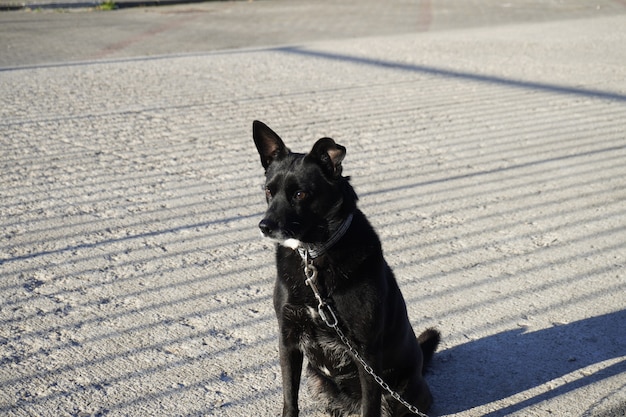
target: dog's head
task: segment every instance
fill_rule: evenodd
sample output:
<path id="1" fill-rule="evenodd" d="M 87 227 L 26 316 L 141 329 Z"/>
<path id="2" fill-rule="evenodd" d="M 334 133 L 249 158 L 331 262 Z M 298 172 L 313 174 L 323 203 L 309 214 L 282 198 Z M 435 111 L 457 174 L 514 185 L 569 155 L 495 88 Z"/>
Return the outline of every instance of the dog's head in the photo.
<path id="1" fill-rule="evenodd" d="M 268 208 L 259 225 L 262 234 L 294 249 L 302 243 L 317 243 L 326 241 L 356 207 L 357 196 L 349 183 L 349 178 L 342 176 L 342 162 L 347 150 L 330 138 L 319 139 L 308 154 L 292 153 L 277 134 L 262 122 L 253 121 L 253 137 L 266 174 L 265 191 Z"/>

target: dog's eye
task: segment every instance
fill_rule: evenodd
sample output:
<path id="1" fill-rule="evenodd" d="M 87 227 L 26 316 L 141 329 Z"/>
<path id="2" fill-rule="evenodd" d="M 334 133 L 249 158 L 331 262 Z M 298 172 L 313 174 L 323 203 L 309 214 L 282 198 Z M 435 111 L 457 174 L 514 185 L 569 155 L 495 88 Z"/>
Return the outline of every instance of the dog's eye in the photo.
<path id="1" fill-rule="evenodd" d="M 294 200 L 302 201 L 303 200 L 307 198 L 307 193 L 301 190 L 298 190 L 294 195 Z"/>
<path id="2" fill-rule="evenodd" d="M 270 189 L 269 188 L 265 188 L 265 194 L 267 199 L 268 197 L 268 199 L 272 197 L 272 193 Z"/>

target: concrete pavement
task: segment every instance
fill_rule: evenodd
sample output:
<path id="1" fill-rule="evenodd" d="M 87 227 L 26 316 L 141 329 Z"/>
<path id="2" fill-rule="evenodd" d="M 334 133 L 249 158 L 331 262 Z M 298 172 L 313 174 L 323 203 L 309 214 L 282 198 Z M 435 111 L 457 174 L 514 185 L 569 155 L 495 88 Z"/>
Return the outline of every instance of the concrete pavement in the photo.
<path id="1" fill-rule="evenodd" d="M 394 267 L 416 330 L 435 325 L 445 338 L 428 377 L 436 400 L 431 416 L 621 416 L 626 408 L 626 280 L 624 254 L 626 250 L 626 47 L 626 16 L 619 2 L 604 2 L 611 15 L 580 7 L 575 15 L 547 18 L 529 2 L 516 14 L 535 18 L 489 20 L 477 7 L 466 23 L 454 25 L 454 12 L 433 6 L 428 30 L 407 26 L 420 14 L 403 3 L 383 14 L 364 16 L 358 4 L 342 2 L 324 16 L 316 3 L 267 1 L 119 11 L 117 29 L 97 44 L 95 34 L 105 23 L 92 13 L 0 13 L 3 41 L 11 24 L 23 29 L 1 56 L 0 157 L 0 414 L 10 416 L 279 416 L 281 396 L 275 321 L 271 305 L 274 267 L 271 245 L 259 238 L 256 226 L 264 209 L 261 169 L 251 137 L 251 121 L 259 118 L 277 130 L 293 150 L 306 151 L 317 137 L 331 136 L 348 148 L 344 166 L 361 198 L 360 206 L 380 233 L 388 262 Z M 303 389 L 302 416 L 323 416 Z M 44 44 L 66 39 L 55 54 L 45 55 Z M 260 39 L 245 41 L 244 23 L 252 25 Z M 36 31 L 42 21 L 64 30 Z M 192 36 L 211 27 L 220 36 Z M 224 45 L 232 33 L 233 48 Z"/>
<path id="2" fill-rule="evenodd" d="M 625 12 L 626 6 L 621 1 L 609 0 L 590 2 L 586 0 L 571 0 L 565 3 L 551 2 L 538 6 L 536 0 L 521 0 L 514 2 L 471 0 L 460 2 L 456 0 L 439 0 L 435 3 L 427 0 L 385 2 L 365 0 L 358 3 L 332 0 L 318 1 L 263 1 L 216 2 L 181 4 L 177 6 L 138 8 L 99 12 L 87 8 L 51 9 L 0 13 L 0 67 L 7 67 L 108 59 L 188 53 L 201 53 L 218 50 L 285 45 L 298 45 L 319 41 L 440 31 L 444 30 L 573 19 L 620 15 Z M 44 4 L 51 7 L 55 5 L 54 0 L 46 0 Z"/>

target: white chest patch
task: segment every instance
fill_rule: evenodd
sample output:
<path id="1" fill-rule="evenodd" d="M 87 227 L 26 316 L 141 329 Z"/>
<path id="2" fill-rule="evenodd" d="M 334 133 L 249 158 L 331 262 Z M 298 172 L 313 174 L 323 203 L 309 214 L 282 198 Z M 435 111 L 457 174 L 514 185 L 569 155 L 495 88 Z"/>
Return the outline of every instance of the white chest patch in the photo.
<path id="1" fill-rule="evenodd" d="M 301 244 L 301 242 L 300 241 L 296 239 L 290 238 L 291 239 L 286 239 L 286 240 L 282 242 L 282 245 L 293 250 L 296 250 Z"/>

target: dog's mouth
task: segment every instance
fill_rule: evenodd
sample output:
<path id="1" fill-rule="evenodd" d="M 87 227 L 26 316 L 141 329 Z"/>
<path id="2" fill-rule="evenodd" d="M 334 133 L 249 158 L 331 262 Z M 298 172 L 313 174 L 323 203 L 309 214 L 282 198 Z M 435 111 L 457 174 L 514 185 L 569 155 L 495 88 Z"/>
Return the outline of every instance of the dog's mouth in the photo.
<path id="1" fill-rule="evenodd" d="M 285 247 L 295 250 L 302 246 L 303 245 L 301 241 L 295 238 L 286 238 L 274 237 L 266 235 L 262 233 L 261 234 L 265 239 L 269 239 Z"/>
<path id="2" fill-rule="evenodd" d="M 262 236 L 294 250 L 301 246 L 302 242 L 296 237 L 296 233 L 290 229 L 282 228 L 275 222 L 269 219 L 263 219 L 259 224 L 259 228 Z"/>

